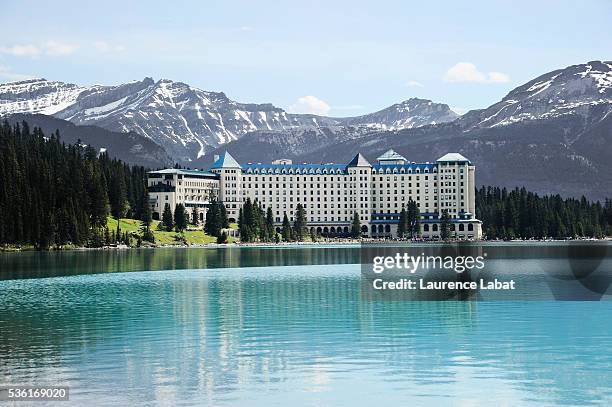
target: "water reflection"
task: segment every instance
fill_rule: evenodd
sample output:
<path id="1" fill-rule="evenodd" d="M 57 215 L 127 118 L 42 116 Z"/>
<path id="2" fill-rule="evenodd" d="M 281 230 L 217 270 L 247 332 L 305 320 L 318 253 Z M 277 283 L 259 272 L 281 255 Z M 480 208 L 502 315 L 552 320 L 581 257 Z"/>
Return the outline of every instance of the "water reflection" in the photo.
<path id="1" fill-rule="evenodd" d="M 343 245 L 339 246 L 231 247 L 131 249 L 127 250 L 91 250 L 87 251 L 0 253 L 0 280 L 5 279 L 35 278 L 112 272 L 168 270 L 200 269 L 242 267 L 303 265 L 334 264 L 359 264 L 360 252 L 360 245 Z"/>
<path id="2" fill-rule="evenodd" d="M 519 404 L 566 405 L 609 404 L 611 397 L 612 329 L 607 322 L 611 307 L 608 303 L 518 302 L 393 302 L 364 300 L 360 294 L 360 271 L 357 265 L 339 265 L 213 270 L 193 270 L 72 276 L 49 279 L 25 279 L 0 282 L 0 383 L 58 383 L 71 386 L 71 404 L 144 405 L 318 405 L 323 404 L 368 405 L 401 400 L 421 405 L 473 403 L 479 405 Z"/>

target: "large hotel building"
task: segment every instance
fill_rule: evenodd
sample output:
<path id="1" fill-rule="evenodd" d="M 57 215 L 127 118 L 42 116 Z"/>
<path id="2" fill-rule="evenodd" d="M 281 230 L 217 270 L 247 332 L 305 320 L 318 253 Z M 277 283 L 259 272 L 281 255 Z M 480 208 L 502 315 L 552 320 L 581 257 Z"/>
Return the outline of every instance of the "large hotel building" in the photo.
<path id="1" fill-rule="evenodd" d="M 292 223 L 299 202 L 305 207 L 309 231 L 326 236 L 343 236 L 349 233 L 354 213 L 359 214 L 363 237 L 397 238 L 397 227 L 401 210 L 412 200 L 419 206 L 421 221 L 421 236 L 426 239 L 438 239 L 440 235 L 440 221 L 443 211 L 447 211 L 451 218 L 450 229 L 451 236 L 461 239 L 481 239 L 481 222 L 475 218 L 475 168 L 468 159 L 457 153 L 446 154 L 434 162 L 414 163 L 390 149 L 377 159 L 377 164 L 371 164 L 359 153 L 347 164 L 295 164 L 290 160 L 276 160 L 269 164 L 255 163 L 239 164 L 228 152 L 216 157 L 210 171 L 171 169 L 149 172 L 148 177 L 149 192 L 154 218 L 159 219 L 167 202 L 173 211 L 176 204 L 182 203 L 189 214 L 196 208 L 202 223 L 208 206 L 215 199 L 225 204 L 230 221 L 236 221 L 242 204 L 248 199 L 259 202 L 263 209 L 272 208 L 275 224 L 279 231 L 285 212 Z"/>

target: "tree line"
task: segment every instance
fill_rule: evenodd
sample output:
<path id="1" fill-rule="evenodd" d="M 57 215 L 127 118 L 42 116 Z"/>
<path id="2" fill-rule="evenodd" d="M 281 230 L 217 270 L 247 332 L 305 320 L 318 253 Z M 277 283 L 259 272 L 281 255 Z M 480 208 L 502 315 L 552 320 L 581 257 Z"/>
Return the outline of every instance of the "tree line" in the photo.
<path id="1" fill-rule="evenodd" d="M 590 202 L 584 196 L 580 199 L 572 198 L 563 198 L 558 195 L 546 196 L 540 196 L 523 188 L 517 188 L 509 191 L 505 188 L 483 186 L 476 191 L 476 215 L 483 223 L 483 232 L 488 239 L 513 239 L 518 238 L 527 239 L 591 237 L 596 238 L 612 235 L 612 203 L 611 199 L 606 199 L 603 205 L 599 202 Z"/>
<path id="2" fill-rule="evenodd" d="M 139 166 L 130 166 L 103 153 L 99 154 L 95 149 L 80 144 L 68 145 L 63 144 L 58 131 L 46 137 L 39 128 L 30 129 L 26 122 L 11 126 L 5 120 L 0 127 L 0 245 L 31 245 L 40 249 L 71 244 L 79 246 L 101 246 L 109 240 L 120 241 L 130 238 L 119 230 L 108 231 L 107 218 L 109 214 L 117 218 L 126 217 L 150 221 L 151 216 L 146 185 L 146 170 Z"/>

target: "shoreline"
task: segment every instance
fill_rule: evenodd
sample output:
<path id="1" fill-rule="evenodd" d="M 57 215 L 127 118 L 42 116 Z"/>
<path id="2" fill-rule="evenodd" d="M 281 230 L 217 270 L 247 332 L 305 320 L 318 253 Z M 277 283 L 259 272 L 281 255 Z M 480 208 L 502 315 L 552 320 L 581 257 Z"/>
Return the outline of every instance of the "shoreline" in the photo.
<path id="1" fill-rule="evenodd" d="M 334 240 L 311 242 L 276 242 L 229 243 L 223 244 L 214 243 L 183 245 L 143 245 L 138 247 L 134 246 L 120 245 L 96 247 L 57 247 L 46 249 L 37 249 L 33 247 L 0 247 L 0 253 L 27 252 L 58 252 L 81 251 L 104 251 L 113 250 L 117 251 L 138 249 L 199 248 L 282 248 L 352 246 L 358 246 L 364 244 L 411 244 L 415 245 L 458 244 L 471 244 L 480 243 L 489 245 L 495 243 L 501 243 L 505 244 L 514 243 L 518 244 L 525 243 L 533 243 L 537 244 L 548 243 L 552 243 L 589 242 L 593 243 L 612 242 L 612 237 L 606 237 L 601 239 L 589 238 L 565 239 L 529 239 L 523 240 L 519 239 L 511 240 L 450 240 L 445 242 L 438 240 L 416 240 L 412 241 L 392 239 L 387 240 L 383 239 L 352 239 Z"/>

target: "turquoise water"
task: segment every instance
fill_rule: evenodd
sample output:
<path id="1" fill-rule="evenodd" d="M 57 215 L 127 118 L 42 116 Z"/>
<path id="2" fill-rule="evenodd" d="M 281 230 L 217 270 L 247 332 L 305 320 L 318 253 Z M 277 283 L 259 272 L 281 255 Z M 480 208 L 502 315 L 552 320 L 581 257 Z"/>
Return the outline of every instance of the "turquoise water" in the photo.
<path id="1" fill-rule="evenodd" d="M 228 251 L 163 251 L 163 259 L 137 264 L 148 256 L 160 256 L 160 252 L 40 254 L 14 255 L 2 257 L 4 280 L 0 282 L 0 387 L 9 384 L 70 385 L 70 400 L 56 405 L 186 405 L 247 406 L 466 405 L 484 406 L 503 405 L 612 405 L 612 306 L 610 302 L 558 302 L 548 301 L 444 302 L 370 301 L 360 297 L 360 268 L 357 262 L 353 248 L 327 248 L 327 254 L 302 253 L 299 261 L 272 248 L 265 253 L 240 251 L 240 267 L 98 273 L 88 256 L 107 256 L 103 271 L 121 271 L 123 261 L 126 269 L 167 264 L 174 257 L 180 267 L 202 262 L 201 257 L 214 258 L 213 267 L 228 265 Z M 288 264 L 320 261 L 325 264 L 283 266 Z"/>

